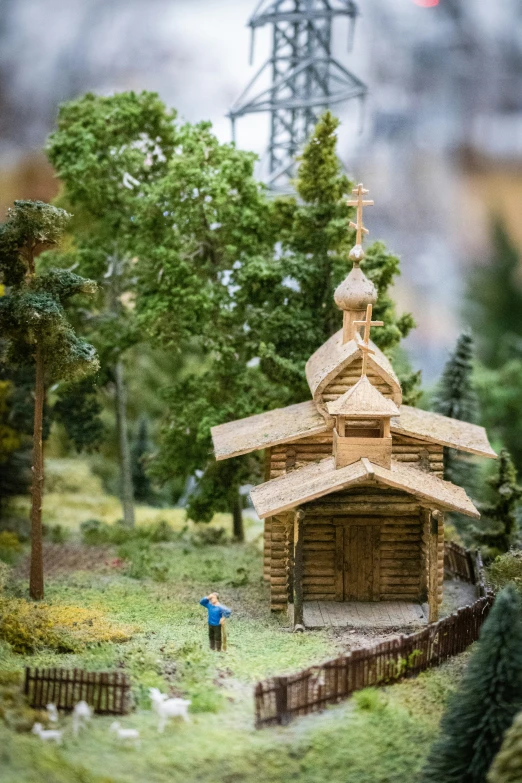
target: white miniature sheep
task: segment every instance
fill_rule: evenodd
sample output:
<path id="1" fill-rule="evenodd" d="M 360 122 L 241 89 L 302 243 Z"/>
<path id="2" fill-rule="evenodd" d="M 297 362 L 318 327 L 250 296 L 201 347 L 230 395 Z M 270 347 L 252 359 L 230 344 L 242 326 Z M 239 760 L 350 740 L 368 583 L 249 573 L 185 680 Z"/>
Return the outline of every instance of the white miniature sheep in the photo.
<path id="1" fill-rule="evenodd" d="M 180 717 L 187 722 L 189 722 L 188 708 L 192 701 L 179 698 L 174 698 L 168 699 L 166 695 L 162 693 L 156 688 L 150 688 L 149 692 L 153 708 L 159 716 L 158 731 L 163 733 L 166 723 L 169 718 Z"/>
<path id="2" fill-rule="evenodd" d="M 48 714 L 48 718 L 50 722 L 54 723 L 58 722 L 58 712 L 55 704 L 54 703 L 50 703 L 46 705 L 46 710 Z"/>
<path id="3" fill-rule="evenodd" d="M 86 702 L 83 700 L 77 703 L 73 709 L 72 726 L 74 735 L 77 736 L 81 728 L 85 728 L 92 715 L 92 710 Z"/>
<path id="4" fill-rule="evenodd" d="M 53 741 L 60 745 L 62 741 L 63 731 L 54 729 L 52 730 L 44 730 L 42 724 L 37 722 L 33 725 L 32 729 L 32 733 L 35 734 L 45 741 Z"/>
<path id="5" fill-rule="evenodd" d="M 110 729 L 111 731 L 115 732 L 120 740 L 131 740 L 139 745 L 140 739 L 139 731 L 137 729 L 125 728 L 121 728 L 121 724 L 117 721 L 116 721 L 111 724 Z"/>

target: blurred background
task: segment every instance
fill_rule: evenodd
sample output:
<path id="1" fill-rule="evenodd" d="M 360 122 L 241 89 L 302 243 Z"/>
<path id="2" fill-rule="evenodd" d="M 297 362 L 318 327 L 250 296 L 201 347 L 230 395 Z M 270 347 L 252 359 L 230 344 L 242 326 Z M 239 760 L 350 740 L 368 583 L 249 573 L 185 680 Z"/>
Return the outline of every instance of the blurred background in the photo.
<path id="1" fill-rule="evenodd" d="M 364 82 L 370 91 L 362 113 L 356 102 L 333 107 L 342 120 L 340 152 L 349 174 L 368 185 L 376 204 L 367 217 L 372 239 L 381 238 L 402 257 L 402 277 L 396 293 L 399 307 L 412 311 L 419 325 L 406 342 L 413 366 L 422 368 L 426 384 L 436 379 L 463 323 L 461 304 L 465 279 L 491 256 L 491 223 L 500 216 L 513 243 L 522 245 L 522 222 L 519 217 L 522 194 L 522 4 L 515 0 L 360 0 L 353 50 L 347 53 L 347 19 L 335 23 L 334 55 Z M 53 198 L 58 185 L 41 149 L 55 121 L 58 104 L 90 90 L 103 94 L 124 90 L 154 90 L 187 121 L 211 120 L 218 138 L 225 142 L 232 137 L 226 113 L 270 51 L 270 28 L 262 28 L 258 34 L 254 64 L 249 66 L 249 32 L 245 24 L 255 8 L 255 0 L 67 0 L 0 0 L 0 207 L 3 213 L 14 198 Z M 237 122 L 237 145 L 263 156 L 268 141 L 269 117 L 257 114 Z"/>

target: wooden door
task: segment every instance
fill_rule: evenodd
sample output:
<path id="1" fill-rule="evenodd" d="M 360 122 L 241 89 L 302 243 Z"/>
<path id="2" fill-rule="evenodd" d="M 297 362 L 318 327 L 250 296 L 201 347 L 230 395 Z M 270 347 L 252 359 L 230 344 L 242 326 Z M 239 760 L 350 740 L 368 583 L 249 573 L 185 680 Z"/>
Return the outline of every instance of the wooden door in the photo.
<path id="1" fill-rule="evenodd" d="M 349 524 L 344 527 L 344 601 L 378 601 L 380 597 L 380 526 L 369 524 L 360 525 L 356 524 Z"/>

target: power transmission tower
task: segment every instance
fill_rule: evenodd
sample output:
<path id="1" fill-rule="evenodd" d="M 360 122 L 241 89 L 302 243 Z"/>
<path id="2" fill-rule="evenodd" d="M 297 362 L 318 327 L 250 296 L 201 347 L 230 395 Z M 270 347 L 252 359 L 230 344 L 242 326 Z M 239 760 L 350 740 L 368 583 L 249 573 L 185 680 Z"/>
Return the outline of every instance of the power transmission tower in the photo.
<path id="1" fill-rule="evenodd" d="M 275 187 L 293 175 L 296 156 L 310 135 L 322 112 L 332 105 L 355 98 L 363 99 L 367 92 L 367 87 L 332 56 L 332 26 L 335 17 L 349 17 L 348 49 L 352 46 L 355 21 L 359 11 L 353 0 L 261 0 L 248 23 L 251 29 L 251 63 L 253 59 L 255 29 L 268 24 L 272 25 L 272 54 L 259 70 L 243 93 L 229 111 L 234 139 L 236 119 L 250 113 L 270 112 L 271 117 L 268 156 L 268 185 Z M 271 85 L 256 93 L 254 88 L 266 75 L 267 70 L 271 70 Z"/>

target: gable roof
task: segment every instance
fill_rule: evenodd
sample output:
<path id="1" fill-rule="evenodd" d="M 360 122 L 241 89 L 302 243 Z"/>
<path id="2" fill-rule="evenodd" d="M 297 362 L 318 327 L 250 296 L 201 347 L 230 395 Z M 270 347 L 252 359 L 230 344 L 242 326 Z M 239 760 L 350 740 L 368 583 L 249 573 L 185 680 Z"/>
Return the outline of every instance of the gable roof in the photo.
<path id="1" fill-rule="evenodd" d="M 484 427 L 450 418 L 436 413 L 402 405 L 400 409 L 400 418 L 391 418 L 391 432 L 439 444 L 485 457 L 496 458 L 496 454 L 489 443 L 486 431 Z"/>
<path id="2" fill-rule="evenodd" d="M 326 404 L 329 415 L 346 415 L 352 418 L 383 417 L 399 416 L 399 410 L 393 401 L 385 397 L 371 383 L 365 374 L 357 383 L 334 401 Z"/>
<path id="3" fill-rule="evenodd" d="M 306 376 L 313 397 L 318 403 L 322 394 L 331 381 L 356 359 L 363 355 L 355 339 L 343 344 L 343 330 L 341 329 L 328 340 L 309 358 L 305 368 Z M 374 353 L 369 356 L 367 365 L 380 375 L 392 388 L 392 399 L 399 406 L 402 400 L 402 393 L 399 381 L 388 359 L 371 340 L 369 344 Z"/>
<path id="4" fill-rule="evenodd" d="M 326 432 L 330 427 L 323 416 L 319 413 L 316 404 L 311 400 L 216 426 L 211 429 L 216 459 L 221 460 L 287 442 L 292 442 L 301 438 Z"/>
<path id="5" fill-rule="evenodd" d="M 283 512 L 324 496 L 359 484 L 375 482 L 407 492 L 436 507 L 456 511 L 478 519 L 480 514 L 462 488 L 445 481 L 430 473 L 419 470 L 405 464 L 392 461 L 390 470 L 376 465 L 364 458 L 346 467 L 336 469 L 334 457 L 331 457 L 292 471 L 252 489 L 250 495 L 258 516 L 263 518 Z"/>

